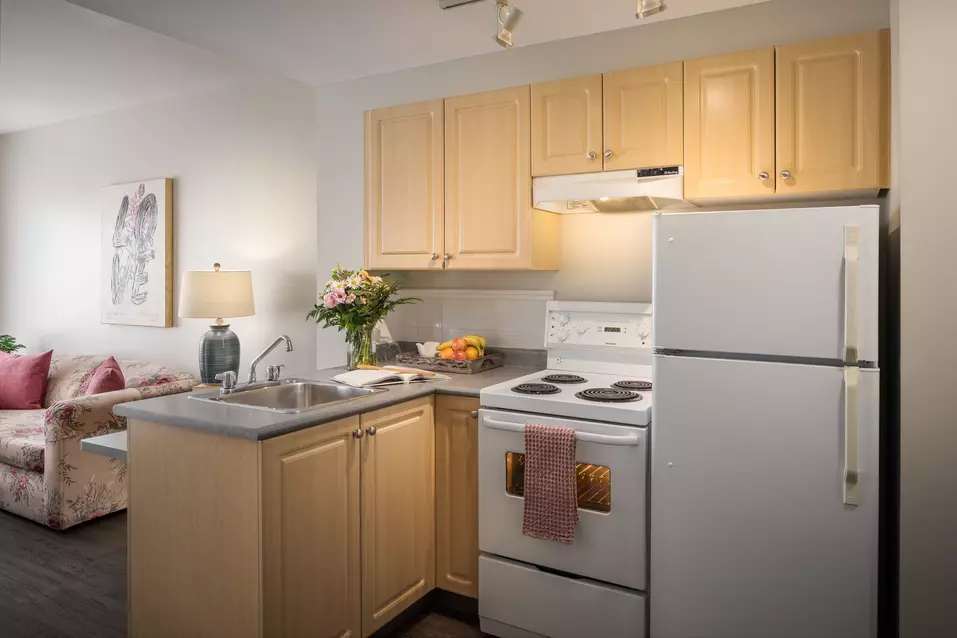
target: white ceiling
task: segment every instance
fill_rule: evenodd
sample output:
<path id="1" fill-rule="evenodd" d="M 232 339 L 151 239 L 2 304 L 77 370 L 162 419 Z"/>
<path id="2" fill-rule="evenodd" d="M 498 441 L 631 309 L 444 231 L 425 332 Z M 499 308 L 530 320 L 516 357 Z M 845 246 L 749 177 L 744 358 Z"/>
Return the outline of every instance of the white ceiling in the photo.
<path id="1" fill-rule="evenodd" d="M 246 72 L 241 66 L 216 54 L 59 0 L 0 0 L 0 128 L 0 134 L 121 108 L 222 85 L 245 76 Z"/>
<path id="2" fill-rule="evenodd" d="M 70 1 L 125 21 L 315 86 L 501 50 L 492 38 L 495 25 L 494 3 L 490 0 L 442 11 L 435 0 L 74 0 Z M 636 0 L 511 0 L 526 13 L 515 34 L 516 47 L 635 26 Z M 766 1 L 762 0 L 667 0 L 668 10 L 646 22 L 665 20 Z"/>

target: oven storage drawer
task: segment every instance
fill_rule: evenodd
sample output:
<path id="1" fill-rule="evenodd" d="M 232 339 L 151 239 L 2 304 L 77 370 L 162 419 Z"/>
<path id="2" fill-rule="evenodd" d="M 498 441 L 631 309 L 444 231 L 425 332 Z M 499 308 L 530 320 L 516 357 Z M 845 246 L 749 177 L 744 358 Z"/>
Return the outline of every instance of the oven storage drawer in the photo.
<path id="1" fill-rule="evenodd" d="M 643 638 L 646 634 L 646 598 L 635 591 L 586 579 L 576 579 L 545 572 L 532 566 L 484 554 L 479 558 L 479 612 L 483 631 L 502 638 L 530 638 L 536 636 L 545 636 L 549 638 L 575 638 L 592 637 L 613 638 Z"/>
<path id="2" fill-rule="evenodd" d="M 481 409 L 479 415 L 479 549 L 484 552 L 637 590 L 646 589 L 646 545 L 648 436 L 646 428 L 634 427 L 486 409 Z M 559 427 L 572 427 L 580 436 L 576 448 L 579 518 L 573 546 L 527 537 L 522 534 L 524 511 L 524 425 L 530 422 Z"/>

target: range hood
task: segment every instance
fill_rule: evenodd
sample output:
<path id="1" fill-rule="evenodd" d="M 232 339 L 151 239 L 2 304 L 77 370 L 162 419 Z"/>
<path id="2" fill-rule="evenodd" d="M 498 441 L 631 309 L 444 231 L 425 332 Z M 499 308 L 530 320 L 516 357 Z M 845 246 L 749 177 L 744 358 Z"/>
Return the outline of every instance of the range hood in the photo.
<path id="1" fill-rule="evenodd" d="M 598 212 L 606 213 L 660 210 L 684 210 L 697 208 L 683 199 L 683 167 L 679 166 L 664 167 L 533 178 L 533 204 L 535 208 L 552 212 L 566 214 Z"/>

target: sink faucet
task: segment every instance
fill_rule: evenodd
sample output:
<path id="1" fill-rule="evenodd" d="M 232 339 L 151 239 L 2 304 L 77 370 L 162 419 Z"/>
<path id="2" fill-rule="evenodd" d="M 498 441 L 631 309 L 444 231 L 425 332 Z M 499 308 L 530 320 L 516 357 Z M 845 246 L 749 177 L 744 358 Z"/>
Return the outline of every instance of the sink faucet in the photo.
<path id="1" fill-rule="evenodd" d="M 251 384 L 257 382 L 256 365 L 263 359 L 274 349 L 281 343 L 285 341 L 287 353 L 293 351 L 293 345 L 290 338 L 285 335 L 281 335 L 265 349 L 252 361 L 248 377 L 247 383 Z"/>

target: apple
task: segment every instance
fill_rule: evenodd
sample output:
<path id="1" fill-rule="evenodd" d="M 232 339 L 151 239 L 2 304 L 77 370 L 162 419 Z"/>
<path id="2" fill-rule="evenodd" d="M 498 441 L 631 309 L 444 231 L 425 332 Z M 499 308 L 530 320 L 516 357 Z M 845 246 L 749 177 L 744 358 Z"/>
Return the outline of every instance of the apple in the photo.
<path id="1" fill-rule="evenodd" d="M 467 360 L 468 358 L 466 352 L 462 351 L 454 351 L 452 357 L 453 360 Z"/>
<path id="2" fill-rule="evenodd" d="M 467 341 L 463 338 L 455 338 L 452 343 L 452 347 L 453 351 L 458 352 L 465 352 L 468 345 Z"/>

